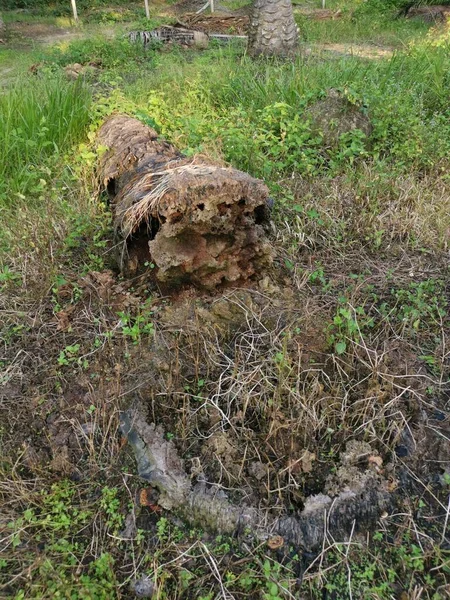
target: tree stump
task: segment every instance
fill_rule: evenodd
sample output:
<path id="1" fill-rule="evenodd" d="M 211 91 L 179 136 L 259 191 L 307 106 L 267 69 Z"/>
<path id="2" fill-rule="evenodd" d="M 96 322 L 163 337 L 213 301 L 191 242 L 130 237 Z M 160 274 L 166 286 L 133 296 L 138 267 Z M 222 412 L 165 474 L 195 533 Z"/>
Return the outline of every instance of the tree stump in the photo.
<path id="1" fill-rule="evenodd" d="M 182 155 L 174 146 L 159 138 L 156 131 L 137 120 L 123 115 L 114 115 L 105 122 L 98 132 L 98 145 L 107 148 L 100 157 L 98 172 L 101 184 L 108 194 L 113 216 L 119 267 L 125 275 L 135 275 L 150 265 L 158 281 L 173 285 L 188 283 L 209 289 L 225 283 L 241 282 L 257 275 L 271 264 L 272 254 L 264 229 L 269 220 L 269 190 L 263 182 L 235 169 L 217 165 L 201 157 L 188 158 Z"/>

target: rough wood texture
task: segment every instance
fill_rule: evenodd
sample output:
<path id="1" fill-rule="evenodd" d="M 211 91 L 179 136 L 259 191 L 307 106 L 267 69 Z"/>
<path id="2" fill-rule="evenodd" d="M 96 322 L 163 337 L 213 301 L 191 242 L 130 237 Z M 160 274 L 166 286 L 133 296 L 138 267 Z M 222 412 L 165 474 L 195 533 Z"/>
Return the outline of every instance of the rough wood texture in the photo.
<path id="1" fill-rule="evenodd" d="M 175 285 L 186 282 L 210 289 L 220 284 L 246 280 L 266 268 L 271 263 L 271 248 L 266 239 L 264 227 L 269 217 L 269 192 L 264 183 L 238 170 L 215 165 L 199 157 L 193 159 L 185 157 L 173 146 L 158 137 L 158 133 L 137 120 L 123 115 L 115 115 L 107 120 L 98 132 L 98 144 L 107 148 L 99 161 L 99 177 L 102 185 L 109 193 L 119 251 L 118 259 L 121 270 L 127 274 L 134 274 L 145 268 L 145 264 L 154 263 L 157 280 Z"/>
<path id="2" fill-rule="evenodd" d="M 291 0 L 255 0 L 253 7 L 253 11 L 250 19 L 248 51 L 250 55 L 255 56 L 261 55 L 270 56 L 288 56 L 293 54 L 297 51 L 298 45 L 298 29 L 294 19 Z"/>
<path id="3" fill-rule="evenodd" d="M 406 15 L 407 18 L 417 18 L 422 20 L 426 22 L 445 22 L 450 15 L 450 6 L 442 5 L 431 5 L 427 6 L 412 6 L 407 10 Z"/>
<path id="4" fill-rule="evenodd" d="M 252 506 L 234 506 L 222 490 L 201 481 L 192 486 L 174 444 L 164 438 L 163 430 L 153 424 L 148 425 L 139 407 L 122 412 L 120 425 L 122 433 L 128 440 L 134 451 L 137 463 L 139 476 L 152 484 L 160 493 L 159 502 L 163 508 L 174 510 L 188 523 L 221 533 L 234 534 L 245 530 L 258 540 L 265 540 L 275 535 L 280 535 L 287 546 L 291 545 L 309 551 L 316 551 L 322 547 L 324 536 L 329 534 L 337 543 L 349 539 L 353 532 L 366 530 L 375 524 L 382 512 L 391 507 L 392 501 L 389 494 L 374 474 L 370 472 L 359 473 L 350 487 L 347 483 L 345 489 L 334 496 L 320 494 L 307 498 L 303 511 L 294 516 L 285 516 L 277 519 Z"/>
<path id="5" fill-rule="evenodd" d="M 179 27 L 163 26 L 150 31 L 133 31 L 127 36 L 132 43 L 141 42 L 145 47 L 152 42 L 158 41 L 164 43 L 174 43 L 187 46 L 193 46 L 199 48 L 206 48 L 209 43 L 209 38 L 207 34 L 201 31 Z"/>

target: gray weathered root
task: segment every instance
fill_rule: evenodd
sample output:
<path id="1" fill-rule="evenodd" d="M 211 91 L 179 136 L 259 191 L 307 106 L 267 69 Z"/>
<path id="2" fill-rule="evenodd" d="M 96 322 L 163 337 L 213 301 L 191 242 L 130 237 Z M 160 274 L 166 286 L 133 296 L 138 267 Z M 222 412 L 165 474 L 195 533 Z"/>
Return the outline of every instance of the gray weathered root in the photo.
<path id="1" fill-rule="evenodd" d="M 159 503 L 163 508 L 174 511 L 191 525 L 198 526 L 224 534 L 249 533 L 259 541 L 277 535 L 281 536 L 286 544 L 312 552 L 321 548 L 326 535 L 337 541 L 343 541 L 349 538 L 353 531 L 365 530 L 374 525 L 381 515 L 392 503 L 390 495 L 372 472 L 366 472 L 353 487 L 348 487 L 333 497 L 323 494 L 312 496 L 307 499 L 303 510 L 298 514 L 276 518 L 252 506 L 236 506 L 232 504 L 222 490 L 200 481 L 193 486 L 173 443 L 165 438 L 162 428 L 146 422 L 144 417 L 138 409 L 129 409 L 121 414 L 121 431 L 127 438 L 135 453 L 139 476 L 160 491 Z"/>

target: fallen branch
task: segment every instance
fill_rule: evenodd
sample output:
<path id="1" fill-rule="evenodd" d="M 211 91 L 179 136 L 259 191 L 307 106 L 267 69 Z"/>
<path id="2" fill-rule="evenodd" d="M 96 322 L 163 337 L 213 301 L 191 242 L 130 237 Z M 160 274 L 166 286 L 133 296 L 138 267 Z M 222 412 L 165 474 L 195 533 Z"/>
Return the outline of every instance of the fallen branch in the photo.
<path id="1" fill-rule="evenodd" d="M 128 34 L 128 39 L 133 43 L 142 43 L 145 48 L 153 41 L 164 43 L 175 43 L 186 46 L 193 46 L 199 48 L 207 48 L 210 39 L 214 39 L 219 42 L 230 42 L 236 40 L 246 40 L 249 38 L 245 35 L 238 35 L 214 33 L 206 33 L 199 30 L 188 28 L 184 23 L 179 22 L 177 26 L 163 26 L 150 31 L 133 31 Z"/>
<path id="2" fill-rule="evenodd" d="M 192 485 L 173 442 L 166 439 L 162 428 L 146 422 L 139 409 L 130 409 L 122 413 L 120 425 L 122 434 L 127 438 L 135 453 L 139 476 L 160 491 L 159 503 L 165 509 L 175 511 L 190 525 L 203 527 L 216 532 L 230 535 L 244 532 L 260 541 L 279 536 L 283 537 L 283 543 L 314 552 L 322 547 L 325 535 L 340 543 L 347 539 L 353 531 L 365 530 L 374 525 L 384 511 L 390 508 L 392 501 L 390 495 L 371 472 L 367 472 L 353 489 L 345 489 L 333 498 L 322 493 L 306 499 L 304 509 L 296 515 L 276 518 L 252 506 L 234 506 L 220 488 L 201 482 Z"/>

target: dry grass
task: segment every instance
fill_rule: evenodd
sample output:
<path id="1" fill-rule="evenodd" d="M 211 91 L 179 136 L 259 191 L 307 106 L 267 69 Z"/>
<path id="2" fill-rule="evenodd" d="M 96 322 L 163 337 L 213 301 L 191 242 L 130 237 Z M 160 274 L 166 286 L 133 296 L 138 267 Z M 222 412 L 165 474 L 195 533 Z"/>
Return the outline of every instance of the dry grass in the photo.
<path id="1" fill-rule="evenodd" d="M 366 441 L 383 460 L 384 476 L 407 507 L 407 523 L 394 512 L 379 524 L 381 532 L 406 531 L 434 562 L 437 537 L 445 537 L 446 491 L 437 481 L 447 458 L 440 441 L 447 434 L 433 414 L 448 415 L 449 318 L 424 315 L 424 326 L 417 330 L 397 316 L 402 304 L 392 293 L 429 280 L 444 280 L 443 294 L 449 282 L 443 255 L 400 250 L 409 235 L 440 247 L 443 242 L 422 202 L 425 197 L 440 212 L 441 184 L 398 188 L 401 199 L 411 195 L 410 212 L 403 210 L 408 228 L 395 210 L 399 200 L 385 194 L 383 219 L 390 242 L 379 255 L 373 237 L 364 250 L 352 240 L 377 230 L 352 205 L 359 193 L 348 181 L 320 182 L 306 194 L 304 180 L 293 181 L 294 194 L 303 200 L 303 211 L 280 209 L 274 241 L 277 268 L 252 289 L 232 290 L 215 298 L 161 298 L 155 290 L 150 308 L 155 335 L 140 335 L 137 345 L 124 331 L 120 311 L 135 317 L 148 294 L 145 280 L 124 283 L 105 273 L 82 276 L 54 261 L 67 283 L 48 291 L 46 302 L 24 301 L 23 291 L 32 291 L 33 264 L 23 264 L 26 287 L 19 289 L 14 282 L 3 289 L 2 319 L 3 329 L 3 440 L 4 453 L 2 493 L 7 510 L 3 526 L 12 521 L 23 542 L 19 549 L 12 548 L 13 533 L 6 528 L 4 554 L 10 567 L 6 589 L 28 586 L 30 570 L 39 568 L 34 554 L 39 535 L 54 536 L 40 520 L 27 525 L 17 522 L 26 507 L 42 506 L 42 495 L 52 482 L 81 476 L 74 505 L 90 514 L 86 524 L 71 523 L 70 534 L 84 546 L 83 555 L 98 559 L 105 551 L 116 557 L 116 594 L 125 594 L 131 581 L 145 571 L 155 580 L 161 598 L 184 597 L 173 581 L 194 564 L 201 574 L 194 580 L 199 589 L 215 589 L 221 597 L 236 597 L 236 584 L 227 581 L 224 573 L 232 567 L 238 578 L 251 571 L 262 591 L 273 580 L 283 583 L 285 597 L 297 597 L 296 563 L 276 568 L 272 551 L 247 546 L 244 554 L 227 561 L 212 542 L 199 542 L 199 533 L 156 534 L 159 513 L 146 513 L 134 500 L 141 484 L 133 477 L 134 467 L 117 434 L 117 412 L 137 396 L 148 408 L 150 420 L 161 424 L 174 439 L 193 477 L 203 476 L 237 502 L 256 503 L 274 515 L 302 507 L 307 495 L 338 489 L 343 483 L 340 456 L 350 440 Z M 315 592 L 343 571 L 351 574 L 374 542 L 352 537 L 345 548 L 326 536 L 323 551 L 306 565 L 303 585 Z M 82 494 L 101 494 L 102 487 L 121 489 L 116 517 L 140 523 L 146 540 L 132 527 L 120 550 L 115 546 L 120 533 L 102 509 Z M 337 355 L 329 338 L 338 307 L 345 306 L 358 326 L 352 334 L 345 330 L 346 353 Z M 433 527 L 425 526 L 417 514 L 419 500 L 425 497 Z M 68 366 L 57 364 L 62 350 L 79 344 L 80 348 Z M 398 447 L 418 448 L 405 458 L 397 454 Z M 381 574 L 387 567 L 379 553 L 374 560 Z M 422 580 L 420 573 L 408 589 L 416 594 Z M 275 572 L 262 576 L 267 555 Z M 83 557 L 79 555 L 73 574 L 83 570 Z M 369 194 L 360 201 L 372 210 Z M 432 364 L 418 357 L 432 355 Z M 319 208 L 314 200 L 324 198 Z M 307 214 L 317 207 L 317 216 Z"/>

